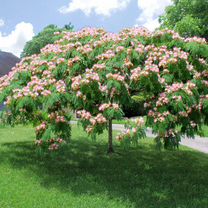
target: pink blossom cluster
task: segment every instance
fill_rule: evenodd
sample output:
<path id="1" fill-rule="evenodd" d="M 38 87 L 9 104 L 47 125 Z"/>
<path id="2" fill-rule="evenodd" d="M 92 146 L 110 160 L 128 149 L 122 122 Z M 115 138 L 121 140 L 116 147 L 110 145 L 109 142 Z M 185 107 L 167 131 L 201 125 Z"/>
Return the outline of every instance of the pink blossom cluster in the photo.
<path id="1" fill-rule="evenodd" d="M 104 116 L 100 113 L 93 117 L 90 112 L 88 112 L 85 110 L 80 110 L 82 111 L 77 111 L 77 115 L 80 116 L 81 120 L 89 121 L 90 123 L 91 124 L 87 126 L 85 130 L 86 130 L 86 132 L 90 134 L 91 133 L 92 133 L 96 125 L 101 125 L 106 124 L 107 120 Z"/>
<path id="2" fill-rule="evenodd" d="M 53 112 L 48 115 L 48 116 L 50 120 L 53 120 L 57 123 L 65 123 L 66 121 L 65 117 L 63 116 L 63 112 Z"/>
<path id="3" fill-rule="evenodd" d="M 145 69 L 150 72 L 152 72 L 159 73 L 159 69 L 157 65 L 155 64 L 146 64 L 146 68 Z"/>
<path id="4" fill-rule="evenodd" d="M 125 138 L 129 138 L 130 140 L 131 134 L 133 131 L 134 135 L 136 132 L 136 128 L 133 128 L 131 132 L 131 130 L 132 129 L 128 128 L 124 130 L 123 130 L 121 134 L 117 135 L 116 138 L 118 141 L 121 141 Z"/>
<path id="5" fill-rule="evenodd" d="M 105 117 L 100 113 L 98 115 L 93 118 L 93 117 L 89 119 L 91 120 L 89 120 L 93 127 L 94 126 L 98 124 L 105 124 L 107 121 Z"/>
<path id="6" fill-rule="evenodd" d="M 131 75 L 130 79 L 136 81 L 138 81 L 140 77 L 141 71 L 142 71 L 140 67 L 138 67 L 132 70 L 131 71 Z"/>
<path id="7" fill-rule="evenodd" d="M 194 42 L 202 44 L 206 44 L 207 43 L 205 38 L 202 38 L 194 36 L 195 37 L 187 38 L 183 41 L 188 42 Z"/>
<path id="8" fill-rule="evenodd" d="M 52 143 L 56 143 L 60 144 L 65 143 L 65 140 L 64 139 L 59 137 L 60 138 L 52 138 L 47 141 L 49 143 L 54 144 Z"/>
<path id="9" fill-rule="evenodd" d="M 51 151 L 55 151 L 59 149 L 59 145 L 55 143 L 52 143 L 49 147 L 48 149 Z"/>
<path id="10" fill-rule="evenodd" d="M 173 97 L 172 95 L 172 99 L 179 102 L 180 101 L 182 101 L 182 96 L 178 95 L 174 95 Z"/>
<path id="11" fill-rule="evenodd" d="M 99 82 L 99 89 L 101 92 L 102 93 L 108 93 L 107 85 L 101 85 Z"/>
<path id="12" fill-rule="evenodd" d="M 182 83 L 174 83 L 171 85 L 167 86 L 165 90 L 167 93 L 171 93 L 176 92 L 180 90 L 184 87 L 184 84 Z"/>
<path id="13" fill-rule="evenodd" d="M 106 69 L 106 67 L 104 63 L 100 64 L 94 64 L 92 68 L 93 71 L 101 71 Z"/>
<path id="14" fill-rule="evenodd" d="M 77 50 L 79 52 L 85 55 L 86 55 L 92 52 L 93 50 L 89 44 L 86 44 L 86 45 L 78 47 Z"/>
<path id="15" fill-rule="evenodd" d="M 139 42 L 136 48 L 135 47 L 135 51 L 139 53 L 139 54 L 143 54 L 145 50 L 145 46 L 141 43 Z"/>
<path id="16" fill-rule="evenodd" d="M 154 63 L 155 61 L 159 61 L 158 66 L 161 67 L 165 68 L 169 65 L 167 64 L 173 64 L 177 63 L 179 59 L 183 59 L 183 60 L 187 61 L 189 53 L 188 55 L 188 53 L 181 50 L 180 48 L 174 47 L 172 51 L 168 50 L 167 47 L 167 46 L 156 47 L 155 45 L 149 45 L 145 47 L 145 51 L 148 52 L 148 57 L 145 63 L 147 64 L 145 65 L 150 65 Z"/>
<path id="17" fill-rule="evenodd" d="M 165 138 L 173 138 L 179 133 L 177 132 L 173 129 L 168 129 L 168 131 L 166 131 L 165 136 Z"/>
<path id="18" fill-rule="evenodd" d="M 123 130 L 117 137 L 116 135 L 116 139 L 119 141 L 123 141 L 125 139 L 131 140 L 133 136 L 134 137 L 139 131 L 141 131 L 144 125 L 144 120 L 141 116 L 140 118 L 138 118 L 134 120 L 133 121 L 135 125 L 133 126 L 135 127 L 128 127 Z"/>
<path id="19" fill-rule="evenodd" d="M 104 111 L 109 109 L 113 109 L 117 111 L 118 109 L 119 111 L 119 105 L 115 103 L 105 103 L 101 105 L 100 104 L 99 111 Z"/>
<path id="20" fill-rule="evenodd" d="M 120 32 L 121 37 L 123 37 L 123 38 L 127 36 L 132 38 L 141 37 L 151 37 L 151 33 L 147 28 L 143 27 L 136 27 L 132 28 L 128 28 L 124 29 Z"/>
<path id="21" fill-rule="evenodd" d="M 181 111 L 177 113 L 182 117 L 188 117 L 188 113 L 185 111 Z"/>
<path id="22" fill-rule="evenodd" d="M 87 84 L 92 81 L 94 81 L 99 82 L 100 80 L 99 74 L 96 72 L 95 72 L 91 69 L 86 69 L 85 78 L 86 79 L 82 79 L 81 83 L 87 83 Z"/>
<path id="23" fill-rule="evenodd" d="M 65 63 L 65 58 L 58 58 L 56 62 L 57 62 L 58 65 L 64 63 Z"/>
<path id="24" fill-rule="evenodd" d="M 159 123 L 157 122 L 161 123 L 164 122 L 166 118 L 170 115 L 170 112 L 169 111 L 165 111 L 162 113 L 155 111 L 155 112 L 151 110 L 149 110 L 148 115 L 149 117 L 153 117 L 154 119 L 154 123 Z"/>
<path id="25" fill-rule="evenodd" d="M 159 106 L 167 105 L 169 102 L 169 100 L 166 94 L 165 93 L 161 93 L 156 103 L 156 107 L 161 107 Z"/>
<path id="26" fill-rule="evenodd" d="M 55 120 L 57 124 L 58 123 L 65 123 L 66 121 L 65 117 L 63 116 L 58 115 Z"/>
<path id="27" fill-rule="evenodd" d="M 188 81 L 184 87 L 183 90 L 189 95 L 193 95 L 193 94 L 192 90 L 196 88 L 196 84 L 190 81 Z"/>
<path id="28" fill-rule="evenodd" d="M 47 88 L 56 81 L 52 78 L 50 79 L 46 79 L 44 78 L 40 79 L 36 76 L 32 76 L 31 79 L 31 81 L 26 84 L 28 85 L 22 88 L 23 89 L 18 89 L 18 88 L 13 90 L 13 97 L 14 99 L 18 99 L 23 97 L 25 96 L 29 96 L 33 98 L 36 98 L 41 95 L 46 97 L 47 96 L 51 95 L 51 91 L 48 89 Z M 44 76 L 47 74 L 45 73 L 43 76 Z"/>
<path id="29" fill-rule="evenodd" d="M 153 37 L 163 36 L 163 35 L 167 34 L 171 35 L 173 39 L 177 40 L 181 40 L 185 42 L 195 42 L 201 44 L 205 44 L 207 43 L 205 38 L 196 37 L 196 36 L 188 38 L 184 38 L 182 37 L 176 32 L 172 30 L 166 29 L 162 30 L 159 30 L 154 33 L 153 32 Z"/>
<path id="30" fill-rule="evenodd" d="M 43 140 L 41 139 L 37 140 L 35 140 L 35 144 L 38 146 L 42 146 L 43 142 Z"/>
<path id="31" fill-rule="evenodd" d="M 77 115 L 81 117 L 81 119 L 90 120 L 92 117 L 91 113 L 86 111 L 87 110 L 79 110 L 81 111 L 77 111 Z"/>
<path id="32" fill-rule="evenodd" d="M 119 74 L 114 74 L 110 73 L 106 75 L 106 76 L 107 79 L 111 79 L 115 80 L 119 82 L 123 82 L 125 79 L 125 77 Z"/>
<path id="33" fill-rule="evenodd" d="M 72 78 L 72 86 L 71 84 L 72 90 L 77 91 L 80 89 L 80 84 L 82 79 L 81 75 L 79 75 L 77 76 Z"/>
<path id="34" fill-rule="evenodd" d="M 119 53 L 124 51 L 126 49 L 122 46 L 118 46 L 117 48 L 116 46 L 116 53 Z"/>
<path id="35" fill-rule="evenodd" d="M 199 58 L 199 62 L 203 65 L 207 65 L 207 63 L 205 59 L 201 58 Z"/>
<path id="36" fill-rule="evenodd" d="M 133 67 L 133 63 L 129 60 L 131 59 L 126 58 L 124 62 L 124 65 L 123 66 L 129 69 Z M 128 50 L 127 51 L 129 54 Z"/>
<path id="37" fill-rule="evenodd" d="M 60 81 L 56 82 L 55 86 L 56 86 L 57 91 L 60 93 L 65 93 L 66 91 L 66 85 L 64 81 L 62 80 L 58 80 Z"/>
<path id="38" fill-rule="evenodd" d="M 136 125 L 136 126 L 140 126 L 140 127 L 144 125 L 145 123 L 144 118 L 142 117 L 138 117 L 140 118 L 136 118 L 134 121 Z"/>
<path id="39" fill-rule="evenodd" d="M 47 97 L 51 95 L 53 93 L 49 90 L 44 90 L 41 92 L 41 96 L 42 95 L 45 97 Z"/>
<path id="40" fill-rule="evenodd" d="M 47 45 L 43 48 L 41 49 L 41 53 L 47 55 L 52 53 L 57 54 L 57 55 L 62 53 L 63 52 L 61 48 L 61 45 L 57 44 L 49 44 Z"/>
<path id="41" fill-rule="evenodd" d="M 110 50 L 107 50 L 106 52 L 102 54 L 97 56 L 96 58 L 99 60 L 108 60 L 113 58 L 114 56 L 115 58 L 115 54 L 114 51 Z"/>
<path id="42" fill-rule="evenodd" d="M 176 32 L 172 30 L 166 29 L 162 29 L 164 30 L 158 30 L 154 32 L 152 36 L 155 37 L 159 37 L 167 34 L 171 35 L 173 39 L 179 40 L 183 40 L 185 38 L 183 38 Z"/>
<path id="43" fill-rule="evenodd" d="M 84 95 L 83 94 L 81 91 L 77 91 L 76 96 L 77 97 L 81 99 L 86 100 L 86 96 Z"/>
<path id="44" fill-rule="evenodd" d="M 65 40 L 70 41 L 72 42 L 86 37 L 90 37 L 94 38 L 98 37 L 103 36 L 106 34 L 106 30 L 105 32 L 102 28 L 92 28 L 88 27 L 90 28 L 83 28 L 82 30 L 74 32 L 64 32 L 63 43 Z"/>
<path id="45" fill-rule="evenodd" d="M 65 143 L 65 142 L 62 138 L 58 138 L 56 139 L 52 138 L 47 141 L 49 144 L 50 144 L 48 149 L 52 151 L 58 150 L 59 149 L 59 145 Z M 35 140 L 35 144 L 38 146 L 42 146 L 44 142 L 42 139 L 37 139 L 39 140 Z"/>
<path id="46" fill-rule="evenodd" d="M 47 127 L 47 124 L 44 122 L 42 123 L 38 126 L 36 128 L 36 132 L 45 131 Z"/>
<path id="47" fill-rule="evenodd" d="M 68 66 L 71 67 L 76 63 L 77 63 L 81 60 L 79 56 L 75 56 L 75 57 L 68 60 Z"/>
<path id="48" fill-rule="evenodd" d="M 100 79 L 100 78 L 97 72 L 95 72 L 91 69 L 86 69 L 86 72 L 84 76 L 83 77 L 80 75 L 77 76 L 72 78 L 72 86 L 71 84 L 72 90 L 77 91 L 79 91 L 81 87 L 81 86 L 85 85 L 89 85 L 90 83 L 97 82 L 99 83 Z M 79 95 L 78 96 L 79 98 Z"/>
<path id="49" fill-rule="evenodd" d="M 122 39 L 119 34 L 111 33 L 107 33 L 102 36 L 101 37 L 102 42 L 104 43 L 108 43 L 113 41 L 114 42 L 118 44 L 119 43 L 123 40 Z"/>
<path id="50" fill-rule="evenodd" d="M 179 59 L 187 61 L 188 59 L 188 53 L 183 51 L 180 49 L 176 47 L 175 48 L 174 46 L 173 51 L 164 50 L 166 51 L 162 52 L 166 54 L 164 55 L 160 55 L 161 52 L 159 51 L 157 55 L 156 54 L 153 56 L 159 57 L 159 61 L 160 61 L 158 65 L 164 67 L 162 68 L 166 68 L 168 65 L 169 64 L 176 64 L 179 60 Z"/>

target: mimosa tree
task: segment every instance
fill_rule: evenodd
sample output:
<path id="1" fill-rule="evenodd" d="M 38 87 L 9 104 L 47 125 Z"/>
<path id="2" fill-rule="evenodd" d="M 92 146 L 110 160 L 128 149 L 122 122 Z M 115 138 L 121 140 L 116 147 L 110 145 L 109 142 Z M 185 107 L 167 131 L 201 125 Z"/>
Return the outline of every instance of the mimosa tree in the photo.
<path id="1" fill-rule="evenodd" d="M 66 140 L 70 138 L 70 109 L 76 110 L 84 129 L 93 136 L 101 133 L 107 128 L 109 132 L 108 141 L 109 145 L 108 152 L 113 152 L 112 139 L 112 119 L 119 119 L 123 117 L 122 107 L 134 100 L 145 104 L 147 118 L 144 124 L 158 134 L 157 142 L 163 141 L 166 148 L 177 146 L 182 135 L 193 137 L 195 133 L 200 131 L 201 125 L 207 123 L 208 107 L 208 73 L 207 69 L 208 46 L 205 40 L 200 38 L 183 38 L 173 31 L 165 30 L 152 33 L 143 28 L 137 28 L 125 29 L 118 34 L 108 33 L 102 29 L 85 28 L 77 32 L 58 32 L 54 34 L 58 40 L 42 49 L 40 54 L 25 58 L 14 68 L 10 74 L 0 78 L 0 89 L 1 101 L 5 101 L 6 107 L 5 119 L 12 124 L 29 122 L 33 122 L 36 126 L 37 144 L 41 146 L 49 145 L 49 150 L 56 150 Z M 130 144 L 137 143 L 138 138 L 144 137 L 143 119 L 139 118 L 133 125 L 129 125 L 127 129 L 118 136 L 119 141 Z"/>

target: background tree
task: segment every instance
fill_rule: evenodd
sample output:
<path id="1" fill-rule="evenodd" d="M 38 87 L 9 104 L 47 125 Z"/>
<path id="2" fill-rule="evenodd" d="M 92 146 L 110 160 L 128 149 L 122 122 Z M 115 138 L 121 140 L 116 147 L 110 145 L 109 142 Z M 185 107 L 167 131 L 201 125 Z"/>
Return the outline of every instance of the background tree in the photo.
<path id="1" fill-rule="evenodd" d="M 48 44 L 52 44 L 57 40 L 57 36 L 54 36 L 55 31 L 56 32 L 60 32 L 64 30 L 67 31 L 72 31 L 74 27 L 71 23 L 67 24 L 62 28 L 59 28 L 59 27 L 53 24 L 46 26 L 42 31 L 32 38 L 32 40 L 28 41 L 25 46 L 22 53 L 21 54 L 21 58 L 35 54 L 39 54 L 41 49 L 42 48 Z"/>
<path id="2" fill-rule="evenodd" d="M 167 7 L 164 15 L 160 17 L 161 28 L 167 28 L 172 29 L 176 31 L 181 35 L 184 37 L 197 36 L 199 36 L 208 39 L 208 0 L 173 0 L 173 5 Z"/>
<path id="3" fill-rule="evenodd" d="M 72 31 L 74 29 L 74 25 L 73 27 L 72 23 L 67 23 L 69 24 L 64 25 L 64 29 L 69 30 L 67 31 Z"/>

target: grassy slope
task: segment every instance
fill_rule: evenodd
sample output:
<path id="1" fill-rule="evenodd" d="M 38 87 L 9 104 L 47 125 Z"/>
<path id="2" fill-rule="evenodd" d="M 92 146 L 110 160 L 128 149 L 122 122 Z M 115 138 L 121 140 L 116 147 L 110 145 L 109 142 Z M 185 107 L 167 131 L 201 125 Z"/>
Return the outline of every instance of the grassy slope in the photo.
<path id="1" fill-rule="evenodd" d="M 182 147 L 180 151 L 171 152 L 167 151 L 158 152 L 152 142 L 144 139 L 137 148 L 132 148 L 127 151 L 123 151 L 116 143 L 116 148 L 119 153 L 109 157 L 105 153 L 106 149 L 105 134 L 100 136 L 96 143 L 87 138 L 85 133 L 76 127 L 73 127 L 72 136 L 73 140 L 62 152 L 52 156 L 46 155 L 41 157 L 37 152 L 32 143 L 34 135 L 31 127 L 18 127 L 14 128 L 0 128 L 0 208 L 62 208 L 66 207 L 81 208 L 101 208 L 105 207 L 114 208 L 125 208 L 129 207 L 140 208 L 194 208 L 198 207 L 203 208 L 208 207 L 208 156 L 204 154 Z"/>

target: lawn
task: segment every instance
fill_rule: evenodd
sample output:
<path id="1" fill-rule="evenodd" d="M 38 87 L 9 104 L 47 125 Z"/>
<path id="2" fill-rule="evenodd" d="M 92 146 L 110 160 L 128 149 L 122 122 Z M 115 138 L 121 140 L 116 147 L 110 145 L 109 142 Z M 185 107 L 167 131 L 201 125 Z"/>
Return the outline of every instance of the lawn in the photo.
<path id="1" fill-rule="evenodd" d="M 204 126 L 206 125 L 202 126 L 202 130 L 204 135 L 204 137 L 208 137 L 208 126 Z"/>
<path id="2" fill-rule="evenodd" d="M 117 153 L 111 156 L 106 155 L 106 134 L 101 135 L 96 141 L 91 141 L 82 130 L 73 125 L 72 140 L 70 144 L 66 146 L 64 150 L 56 155 L 42 154 L 42 156 L 38 153 L 33 144 L 34 135 L 32 127 L 23 127 L 19 126 L 14 128 L 0 128 L 0 207 L 3 208 L 75 208 L 129 208 L 204 208 L 208 207 L 208 155 L 183 147 L 176 151 L 157 151 L 151 139 L 145 139 L 137 146 L 125 151 L 115 142 Z"/>

